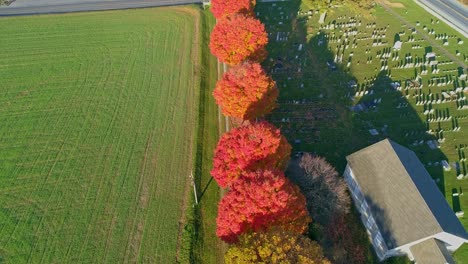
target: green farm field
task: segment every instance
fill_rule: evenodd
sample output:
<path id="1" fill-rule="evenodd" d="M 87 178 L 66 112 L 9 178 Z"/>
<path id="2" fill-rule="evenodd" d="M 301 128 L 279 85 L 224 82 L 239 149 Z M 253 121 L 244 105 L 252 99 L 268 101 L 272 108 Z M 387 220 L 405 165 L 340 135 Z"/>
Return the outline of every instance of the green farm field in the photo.
<path id="1" fill-rule="evenodd" d="M 0 137 L 0 263 L 116 263 L 120 262 L 173 263 L 183 260 L 185 246 L 181 234 L 184 227 L 184 214 L 191 205 L 192 198 L 189 176 L 192 169 L 198 116 L 200 45 L 199 37 L 201 12 L 198 7 L 162 8 L 46 16 L 17 17 L 0 19 Z"/>

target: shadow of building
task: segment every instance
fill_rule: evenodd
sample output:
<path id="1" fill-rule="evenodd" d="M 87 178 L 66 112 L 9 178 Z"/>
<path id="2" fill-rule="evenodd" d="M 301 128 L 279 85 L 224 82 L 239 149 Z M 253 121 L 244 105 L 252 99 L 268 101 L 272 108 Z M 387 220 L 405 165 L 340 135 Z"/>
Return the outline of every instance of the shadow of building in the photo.
<path id="1" fill-rule="evenodd" d="M 451 111 L 427 102 L 437 99 L 422 89 L 418 73 L 422 70 L 416 67 L 410 68 L 413 78 L 397 79 L 392 76 L 392 69 L 401 66 L 404 62 L 391 58 L 404 55 L 392 49 L 394 42 L 402 40 L 400 35 L 394 37 L 393 42 L 381 46 L 378 39 L 360 39 L 365 37 L 360 33 L 358 28 L 370 26 L 369 32 L 381 31 L 384 35 L 387 25 L 380 25 L 356 14 L 346 14 L 347 19 L 335 19 L 336 15 L 331 16 L 331 21 L 321 25 L 310 26 L 311 21 L 319 20 L 321 12 L 313 9 L 309 10 L 299 1 L 293 0 L 285 2 L 257 3 L 256 14 L 266 25 L 270 41 L 268 46 L 269 58 L 262 64 L 272 76 L 280 89 L 279 108 L 266 118 L 279 127 L 292 145 L 294 152 L 310 152 L 326 158 L 340 173 L 344 171 L 346 164 L 345 156 L 386 138 L 392 139 L 415 152 L 444 196 L 445 194 L 444 161 L 450 163 L 447 157 L 440 149 L 440 145 L 444 144 L 445 134 L 448 130 L 457 128 L 456 120 L 450 121 Z M 413 58 L 406 63 L 417 63 L 421 58 Z M 367 56 L 353 56 L 359 52 L 365 52 Z M 360 71 L 360 67 L 368 69 L 372 66 L 376 68 L 372 70 Z M 339 28 L 338 33 L 332 34 L 332 28 Z M 464 166 L 460 163 L 459 170 L 463 173 Z M 414 101 L 420 103 L 422 107 L 414 106 Z M 420 112 L 428 110 L 428 114 L 423 116 Z M 330 12 L 338 12 L 332 8 Z"/>

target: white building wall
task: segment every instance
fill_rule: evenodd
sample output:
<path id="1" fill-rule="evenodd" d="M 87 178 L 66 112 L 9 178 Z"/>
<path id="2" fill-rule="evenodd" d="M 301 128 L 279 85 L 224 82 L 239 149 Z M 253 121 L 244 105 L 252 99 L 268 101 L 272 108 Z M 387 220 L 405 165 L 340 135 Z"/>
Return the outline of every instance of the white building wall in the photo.
<path id="1" fill-rule="evenodd" d="M 440 233 L 420 239 L 410 243 L 406 244 L 394 249 L 389 250 L 387 253 L 387 257 L 396 256 L 404 254 L 406 254 L 410 260 L 414 260 L 414 258 L 410 250 L 410 247 L 426 240 L 432 238 L 438 239 L 446 244 L 448 250 L 452 252 L 459 248 L 462 244 L 468 242 L 466 240 L 448 233 L 444 232 L 440 232 Z"/>
<path id="2" fill-rule="evenodd" d="M 466 240 L 457 236 L 444 232 L 439 233 L 432 236 L 429 236 L 393 249 L 388 249 L 384 240 L 382 246 L 376 245 L 375 238 L 379 236 L 382 237 L 377 225 L 376 225 L 373 217 L 361 191 L 351 168 L 348 163 L 344 173 L 344 177 L 347 184 L 356 207 L 361 214 L 361 219 L 368 232 L 369 238 L 378 256 L 381 261 L 389 257 L 407 255 L 410 260 L 415 260 L 410 250 L 410 247 L 423 241 L 430 238 L 435 238 L 443 242 L 447 245 L 447 249 L 452 252 L 459 248 L 464 243 L 468 243 L 468 240 Z M 373 225 L 366 224 L 368 221 L 374 221 Z"/>
<path id="3" fill-rule="evenodd" d="M 346 181 L 355 205 L 361 215 L 361 220 L 367 231 L 370 240 L 378 257 L 381 260 L 385 259 L 388 249 L 384 240 L 376 224 L 375 219 L 373 216 L 361 190 L 355 178 L 351 168 L 347 165 L 344 175 L 345 181 Z"/>
<path id="4" fill-rule="evenodd" d="M 459 247 L 463 245 L 463 243 L 468 243 L 468 240 L 466 240 L 457 236 L 444 232 L 443 232 L 436 234 L 434 237 L 439 240 L 447 244 L 447 249 L 452 252 L 456 251 Z"/>

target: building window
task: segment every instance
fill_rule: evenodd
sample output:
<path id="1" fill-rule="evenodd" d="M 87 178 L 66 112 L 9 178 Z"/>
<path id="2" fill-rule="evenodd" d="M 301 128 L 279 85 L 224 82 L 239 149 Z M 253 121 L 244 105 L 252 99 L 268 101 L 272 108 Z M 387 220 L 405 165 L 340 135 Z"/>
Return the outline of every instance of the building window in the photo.
<path id="1" fill-rule="evenodd" d="M 359 188 L 355 180 L 351 177 L 350 176 L 347 180 L 349 188 L 352 193 L 357 195 L 359 192 Z"/>
<path id="2" fill-rule="evenodd" d="M 345 170 L 344 174 L 348 176 L 350 176 L 351 170 L 348 164 L 345 169 Z"/>
<path id="3" fill-rule="evenodd" d="M 369 207 L 367 205 L 366 201 L 362 201 L 360 211 L 361 209 L 361 212 L 366 214 L 367 217 L 369 211 Z"/>
<path id="4" fill-rule="evenodd" d="M 365 225 L 367 229 L 372 230 L 373 230 L 376 224 L 372 216 L 370 215 L 367 219 L 367 221 Z"/>
<path id="5" fill-rule="evenodd" d="M 383 239 L 380 233 L 376 233 L 378 234 L 374 237 L 373 242 L 375 246 L 381 249 L 383 249 L 384 245 L 383 244 Z"/>

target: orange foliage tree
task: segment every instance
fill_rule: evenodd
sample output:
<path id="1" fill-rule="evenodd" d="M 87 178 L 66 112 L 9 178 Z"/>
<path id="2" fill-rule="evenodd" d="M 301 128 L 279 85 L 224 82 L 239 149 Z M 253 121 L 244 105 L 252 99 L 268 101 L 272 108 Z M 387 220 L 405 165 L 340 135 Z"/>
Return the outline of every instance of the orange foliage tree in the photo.
<path id="1" fill-rule="evenodd" d="M 250 233 L 243 234 L 239 238 L 239 243 L 230 247 L 225 256 L 225 264 L 250 263 L 285 263 L 294 264 L 298 263 L 305 264 L 330 264 L 331 262 L 324 257 L 322 249 L 317 243 L 303 236 L 277 228 L 274 228 L 266 232 Z"/>
<path id="2" fill-rule="evenodd" d="M 211 7 L 210 9 L 214 16 L 218 19 L 237 13 L 248 15 L 252 15 L 256 2 L 255 0 L 211 0 Z"/>
<path id="3" fill-rule="evenodd" d="M 255 123 L 233 129 L 222 136 L 215 150 L 215 155 L 213 159 L 213 169 L 211 173 L 214 178 L 220 186 L 224 188 L 233 184 L 239 177 L 242 171 L 254 171 L 258 169 L 285 169 L 289 160 L 291 148 L 285 137 L 281 135 L 280 130 L 266 121 Z"/>
<path id="4" fill-rule="evenodd" d="M 236 65 L 247 59 L 250 59 L 260 61 L 266 58 L 266 53 L 265 47 L 268 42 L 267 34 L 265 30 L 265 26 L 258 20 L 254 18 L 239 14 L 235 14 L 219 20 L 212 32 L 209 46 L 212 53 L 214 55 L 221 61 L 231 65 Z"/>
<path id="5" fill-rule="evenodd" d="M 285 230 L 301 234 L 307 230 L 308 224 L 311 220 L 307 213 L 305 197 L 300 192 L 299 188 L 286 178 L 281 171 L 260 170 L 253 172 L 244 172 L 245 175 L 244 180 L 235 182 L 228 194 L 223 197 L 218 206 L 217 228 L 216 234 L 224 241 L 228 243 L 234 243 L 238 241 L 238 236 L 247 231 L 258 231 L 265 230 L 274 226 L 280 226 Z"/>
<path id="6" fill-rule="evenodd" d="M 276 107 L 276 100 L 279 94 L 276 84 L 265 72 L 259 63 L 249 62 L 245 62 L 232 68 L 224 74 L 223 78 L 219 80 L 213 93 L 216 102 L 221 108 L 224 115 L 245 120 L 251 120 L 269 113 Z"/>

